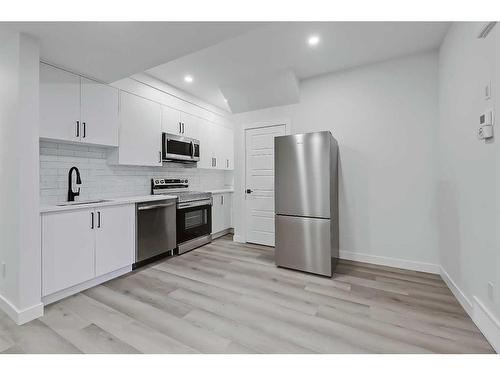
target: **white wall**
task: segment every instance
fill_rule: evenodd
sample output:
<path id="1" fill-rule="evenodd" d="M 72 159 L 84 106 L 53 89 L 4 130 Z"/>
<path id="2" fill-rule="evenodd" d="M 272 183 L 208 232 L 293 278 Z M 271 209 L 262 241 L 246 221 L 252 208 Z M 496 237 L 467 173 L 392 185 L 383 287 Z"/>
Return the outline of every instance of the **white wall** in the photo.
<path id="1" fill-rule="evenodd" d="M 476 39 L 482 23 L 461 22 L 452 25 L 440 49 L 439 58 L 439 93 L 440 115 L 438 145 L 440 166 L 439 170 L 437 203 L 439 210 L 439 246 L 441 250 L 440 262 L 443 268 L 464 296 L 466 304 L 474 305 L 474 296 L 500 321 L 500 205 L 499 195 L 500 179 L 500 148 L 498 139 L 486 143 L 477 139 L 478 117 L 485 108 L 499 108 L 500 96 L 497 92 L 500 83 L 499 54 L 500 28 L 498 24 L 487 39 Z M 486 102 L 483 97 L 483 87 L 489 81 L 493 82 L 493 98 Z M 487 282 L 495 283 L 493 299 L 488 297 Z M 500 349 L 500 336 L 498 336 L 497 349 Z"/>
<path id="2" fill-rule="evenodd" d="M 301 99 L 300 104 L 244 113 L 235 116 L 238 127 L 236 134 L 235 213 L 244 208 L 244 128 L 256 122 L 282 122 L 288 118 L 291 123 L 291 133 L 330 130 L 339 143 L 341 165 L 340 178 L 340 243 L 341 255 L 376 261 L 383 257 L 395 258 L 405 261 L 398 263 L 407 267 L 438 272 L 437 226 L 434 196 L 435 164 L 436 156 L 434 144 L 438 115 L 437 85 L 438 63 L 436 51 L 413 56 L 357 68 L 302 81 L 300 85 Z M 236 215 L 235 220 L 235 234 L 237 239 L 244 240 L 244 215 Z"/>
<path id="3" fill-rule="evenodd" d="M 41 295 L 41 261 L 40 238 L 39 197 L 38 101 L 39 81 L 39 53 L 37 43 L 29 37 L 16 33 L 0 32 L 0 113 L 0 279 L 0 308 L 4 309 L 12 318 L 20 323 L 42 314 Z M 5 274 L 3 274 L 2 263 L 5 263 Z"/>

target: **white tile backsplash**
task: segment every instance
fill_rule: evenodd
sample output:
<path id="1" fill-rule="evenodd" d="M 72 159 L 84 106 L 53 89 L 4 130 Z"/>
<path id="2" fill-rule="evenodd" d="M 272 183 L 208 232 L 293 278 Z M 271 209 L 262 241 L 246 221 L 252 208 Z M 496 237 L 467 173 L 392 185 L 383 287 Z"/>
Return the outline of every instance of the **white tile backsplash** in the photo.
<path id="1" fill-rule="evenodd" d="M 80 171 L 82 183 L 79 187 L 81 188 L 81 193 L 77 200 L 82 200 L 119 197 L 151 194 L 151 177 L 185 178 L 189 180 L 190 190 L 207 190 L 227 188 L 233 186 L 233 171 L 210 170 L 198 169 L 190 165 L 174 163 L 168 163 L 162 167 L 144 167 L 107 165 L 107 149 L 103 147 L 60 143 L 56 142 L 40 141 L 40 195 L 42 204 L 54 204 L 66 201 L 68 186 L 68 173 L 71 166 L 76 166 Z"/>

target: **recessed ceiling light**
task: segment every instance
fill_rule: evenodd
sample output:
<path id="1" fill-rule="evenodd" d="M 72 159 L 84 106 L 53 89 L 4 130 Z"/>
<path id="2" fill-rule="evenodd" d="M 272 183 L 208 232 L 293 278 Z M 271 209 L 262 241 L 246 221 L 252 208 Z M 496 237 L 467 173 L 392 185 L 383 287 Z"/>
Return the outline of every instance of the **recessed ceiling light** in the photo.
<path id="1" fill-rule="evenodd" d="M 320 40 L 319 36 L 317 35 L 311 35 L 308 39 L 307 41 L 310 46 L 315 46 L 319 44 Z"/>
<path id="2" fill-rule="evenodd" d="M 185 82 L 190 83 L 194 82 L 193 81 L 193 77 L 190 75 L 186 75 L 184 78 Z"/>

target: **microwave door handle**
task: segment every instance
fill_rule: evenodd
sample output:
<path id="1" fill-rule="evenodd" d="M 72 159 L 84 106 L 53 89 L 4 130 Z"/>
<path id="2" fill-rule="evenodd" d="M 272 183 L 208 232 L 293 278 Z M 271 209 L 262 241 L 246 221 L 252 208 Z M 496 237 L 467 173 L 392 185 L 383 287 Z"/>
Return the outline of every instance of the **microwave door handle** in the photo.
<path id="1" fill-rule="evenodd" d="M 190 142 L 191 152 L 191 157 L 194 158 L 194 145 L 193 141 Z"/>

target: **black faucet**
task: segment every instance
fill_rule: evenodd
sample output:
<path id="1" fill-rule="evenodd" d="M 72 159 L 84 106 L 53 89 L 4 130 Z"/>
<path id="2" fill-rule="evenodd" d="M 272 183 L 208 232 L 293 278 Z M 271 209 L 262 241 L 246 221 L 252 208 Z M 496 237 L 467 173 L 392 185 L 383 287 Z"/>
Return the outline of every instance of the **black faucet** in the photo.
<path id="1" fill-rule="evenodd" d="M 76 170 L 76 184 L 80 185 L 81 183 L 80 173 L 77 167 L 73 166 L 69 171 L 68 178 L 68 201 L 71 202 L 75 200 L 75 197 L 80 195 L 80 188 L 77 189 L 79 190 L 75 193 L 72 188 L 72 172 Z"/>

